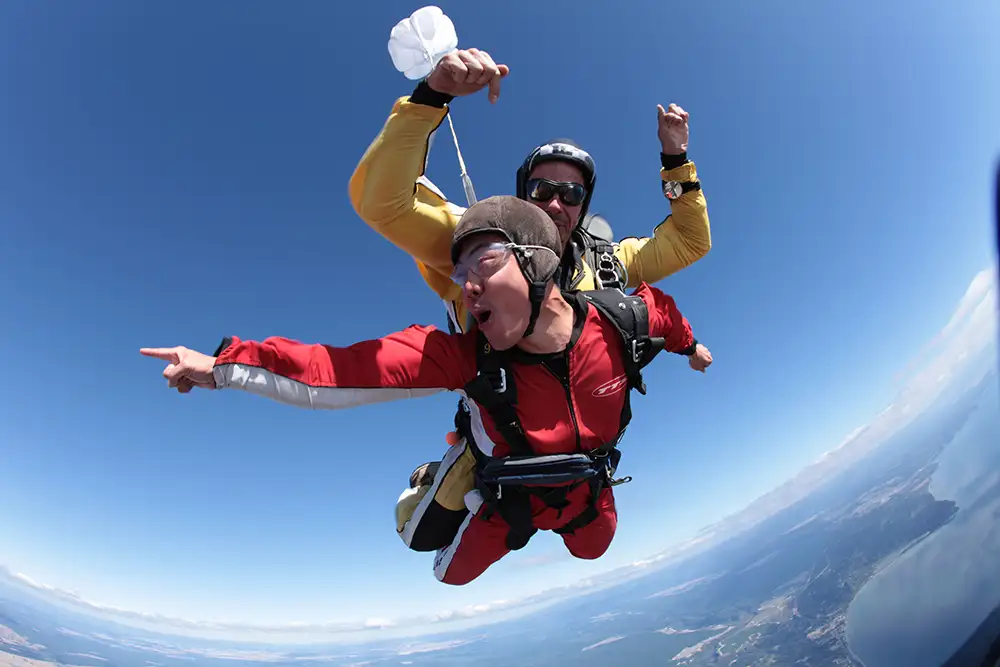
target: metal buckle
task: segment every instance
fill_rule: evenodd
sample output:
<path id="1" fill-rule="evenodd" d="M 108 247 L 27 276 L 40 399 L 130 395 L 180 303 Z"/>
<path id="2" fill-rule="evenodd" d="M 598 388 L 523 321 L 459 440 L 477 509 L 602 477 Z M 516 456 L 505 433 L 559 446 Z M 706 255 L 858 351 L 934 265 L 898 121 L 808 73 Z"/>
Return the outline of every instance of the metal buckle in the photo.
<path id="1" fill-rule="evenodd" d="M 602 282 L 602 283 L 617 280 L 618 276 L 615 267 L 614 259 L 608 252 L 602 252 L 598 259 L 597 273 Z"/>
<path id="2" fill-rule="evenodd" d="M 501 385 L 499 389 L 494 386 L 494 392 L 501 394 L 505 393 L 507 389 L 507 382 L 505 368 L 502 367 L 499 369 L 500 373 Z M 477 375 L 483 375 L 482 371 L 478 371 Z M 491 387 L 493 384 L 491 381 Z"/>
<path id="3" fill-rule="evenodd" d="M 507 380 L 506 375 L 505 368 L 501 367 L 500 370 L 501 385 L 500 388 L 497 392 L 502 394 L 506 392 L 507 388 Z"/>
<path id="4" fill-rule="evenodd" d="M 639 341 L 634 338 L 631 342 L 631 352 L 633 361 L 637 364 L 640 362 L 643 353 L 646 347 L 641 345 L 642 349 L 640 349 Z"/>

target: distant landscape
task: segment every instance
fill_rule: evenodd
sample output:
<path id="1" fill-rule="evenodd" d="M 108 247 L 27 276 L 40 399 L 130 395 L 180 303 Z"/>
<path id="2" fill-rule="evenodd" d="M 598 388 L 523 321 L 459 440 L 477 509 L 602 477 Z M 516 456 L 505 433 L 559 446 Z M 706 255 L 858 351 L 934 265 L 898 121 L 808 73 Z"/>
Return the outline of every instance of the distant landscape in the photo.
<path id="1" fill-rule="evenodd" d="M 958 546 L 963 524 L 1000 507 L 1000 475 L 968 477 L 964 471 L 999 471 L 1000 407 L 995 370 L 982 377 L 966 392 L 937 401 L 932 408 L 851 464 L 842 466 L 812 492 L 741 531 L 735 530 L 706 550 L 666 558 L 608 588 L 569 599 L 527 617 L 414 639 L 300 646 L 206 640 L 152 633 L 53 604 L 46 594 L 9 576 L 0 579 L 0 666 L 49 667 L 54 664 L 100 667 L 246 666 L 319 664 L 331 667 L 397 665 L 631 665 L 845 665 L 875 667 L 970 664 L 964 659 L 985 657 L 1000 626 L 1000 570 L 979 564 L 979 587 L 990 606 L 975 618 L 958 617 L 946 637 L 930 637 L 948 653 L 937 658 L 914 631 L 865 637 L 865 623 L 851 625 L 855 615 L 874 614 L 887 619 L 891 601 L 877 594 L 878 582 L 936 553 L 933 541 L 946 528 L 959 531 L 948 539 Z M 983 557 L 1000 556 L 1000 538 L 991 548 Z M 908 581 L 916 592 L 933 581 Z M 940 486 L 948 497 L 935 496 Z M 932 604 L 926 595 L 913 598 Z"/>

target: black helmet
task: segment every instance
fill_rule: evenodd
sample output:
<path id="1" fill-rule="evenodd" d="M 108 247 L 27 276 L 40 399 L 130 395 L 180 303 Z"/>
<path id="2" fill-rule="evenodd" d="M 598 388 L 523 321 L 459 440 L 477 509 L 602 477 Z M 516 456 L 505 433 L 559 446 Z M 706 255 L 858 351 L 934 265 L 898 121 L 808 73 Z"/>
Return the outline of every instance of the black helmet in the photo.
<path id="1" fill-rule="evenodd" d="M 584 175 L 586 192 L 580 211 L 580 222 L 584 219 L 591 199 L 596 181 L 596 168 L 593 158 L 572 140 L 563 138 L 555 139 L 535 148 L 525 159 L 517 171 L 516 180 L 516 196 L 521 199 L 527 199 L 527 183 L 528 177 L 534 167 L 543 162 L 557 160 L 569 162 L 579 167 Z"/>

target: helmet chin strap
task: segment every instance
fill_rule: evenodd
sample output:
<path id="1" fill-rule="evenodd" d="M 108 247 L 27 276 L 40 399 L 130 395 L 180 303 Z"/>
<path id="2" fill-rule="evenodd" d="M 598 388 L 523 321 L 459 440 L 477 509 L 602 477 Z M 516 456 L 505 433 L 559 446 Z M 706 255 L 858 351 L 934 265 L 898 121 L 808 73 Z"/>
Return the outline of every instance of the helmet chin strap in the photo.
<path id="1" fill-rule="evenodd" d="M 541 304 L 544 299 L 547 283 L 533 282 L 529 282 L 529 298 L 532 309 L 528 324 L 521 338 L 526 338 L 533 333 L 535 325 L 540 313 Z"/>
<path id="2" fill-rule="evenodd" d="M 543 280 L 531 280 L 526 270 L 526 264 L 530 259 L 532 252 L 530 251 L 523 255 L 518 254 L 516 258 L 518 266 L 528 285 L 528 289 L 529 301 L 531 305 L 531 312 L 527 326 L 522 335 L 522 339 L 528 337 L 533 333 L 535 325 L 540 314 L 541 305 L 544 299 L 550 277 Z"/>

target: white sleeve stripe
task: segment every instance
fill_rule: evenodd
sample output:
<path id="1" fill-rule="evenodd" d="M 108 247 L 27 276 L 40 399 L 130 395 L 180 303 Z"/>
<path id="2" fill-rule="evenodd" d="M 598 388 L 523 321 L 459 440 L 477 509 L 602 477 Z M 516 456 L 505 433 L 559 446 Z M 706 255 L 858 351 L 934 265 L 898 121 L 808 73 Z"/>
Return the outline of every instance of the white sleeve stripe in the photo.
<path id="1" fill-rule="evenodd" d="M 310 409 L 344 409 L 362 405 L 429 396 L 446 390 L 441 388 L 366 388 L 314 387 L 255 366 L 234 363 L 215 366 L 214 375 L 217 387 L 239 389 L 284 403 Z"/>
<path id="2" fill-rule="evenodd" d="M 462 537 L 473 519 L 477 515 L 482 504 L 482 501 L 480 497 L 478 506 L 470 510 L 457 530 L 454 540 L 447 546 L 438 550 L 435 557 L 434 564 L 434 575 L 438 580 L 443 582 L 446 577 L 454 557 L 457 551 L 461 546 Z M 479 494 L 474 490 L 469 492 Z M 466 502 L 468 507 L 468 499 Z"/>

